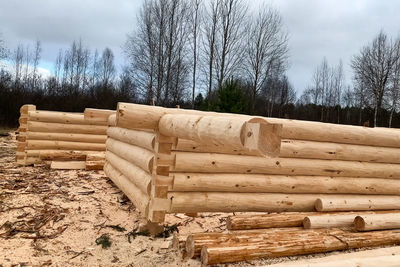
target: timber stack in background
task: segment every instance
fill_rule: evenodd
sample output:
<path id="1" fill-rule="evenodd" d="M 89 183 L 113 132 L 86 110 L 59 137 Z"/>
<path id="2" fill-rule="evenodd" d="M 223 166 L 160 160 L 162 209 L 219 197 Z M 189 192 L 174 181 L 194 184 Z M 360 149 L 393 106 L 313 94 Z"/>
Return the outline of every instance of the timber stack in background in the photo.
<path id="1" fill-rule="evenodd" d="M 103 169 L 105 154 L 106 133 L 108 125 L 108 116 L 116 112 L 111 110 L 104 110 L 87 108 L 84 113 L 73 113 L 52 111 L 36 110 L 35 105 L 25 105 L 21 107 L 20 127 L 18 131 L 17 162 L 22 165 L 30 165 L 43 162 L 49 163 L 53 169 L 80 169 L 99 170 Z"/>

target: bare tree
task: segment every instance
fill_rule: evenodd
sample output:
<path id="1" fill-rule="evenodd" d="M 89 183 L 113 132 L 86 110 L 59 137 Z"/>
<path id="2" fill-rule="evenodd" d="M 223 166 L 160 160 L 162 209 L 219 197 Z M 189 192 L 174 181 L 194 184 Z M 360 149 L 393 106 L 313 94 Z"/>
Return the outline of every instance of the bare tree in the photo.
<path id="1" fill-rule="evenodd" d="M 15 85 L 18 87 L 20 83 L 22 75 L 23 62 L 24 58 L 24 49 L 22 45 L 20 43 L 14 51 L 13 58 L 14 67 L 15 77 Z"/>
<path id="2" fill-rule="evenodd" d="M 2 61 L 1 62 L 2 59 L 6 59 L 7 57 L 6 47 L 1 33 L 0 32 L 0 68 L 3 68 Z"/>
<path id="3" fill-rule="evenodd" d="M 38 40 L 37 39 L 35 46 L 34 54 L 33 59 L 33 66 L 32 83 L 32 87 L 35 88 L 36 88 L 36 86 L 38 78 L 38 67 L 41 56 L 42 49 L 41 46 L 41 42 Z"/>
<path id="4" fill-rule="evenodd" d="M 288 40 L 287 34 L 283 29 L 283 25 L 281 17 L 275 9 L 265 6 L 259 8 L 258 15 L 252 20 L 247 30 L 247 37 L 245 49 L 245 70 L 248 74 L 249 79 L 251 83 L 251 112 L 254 113 L 255 109 L 256 98 L 266 80 L 279 70 L 281 72 L 285 71 L 283 67 L 287 58 L 288 48 L 287 44 Z"/>
<path id="5" fill-rule="evenodd" d="M 377 119 L 378 111 L 382 105 L 382 101 L 389 84 L 389 79 L 394 67 L 400 56 L 396 51 L 396 46 L 394 42 L 388 39 L 387 35 L 382 30 L 374 39 L 371 44 L 362 48 L 359 54 L 353 57 L 351 65 L 354 72 L 355 79 L 358 80 L 369 88 L 374 96 L 375 107 L 374 118 L 374 126 L 377 127 Z"/>
<path id="6" fill-rule="evenodd" d="M 100 70 L 101 76 L 100 74 L 101 80 L 101 84 L 106 87 L 107 86 L 113 81 L 115 73 L 114 57 L 113 53 L 110 48 L 105 48 L 102 55 L 101 59 Z"/>
<path id="7" fill-rule="evenodd" d="M 389 88 L 388 95 L 390 102 L 390 112 L 389 123 L 388 127 L 391 128 L 392 126 L 393 115 L 397 108 L 400 96 L 400 40 L 398 40 L 395 45 L 394 50 L 395 58 L 399 58 L 398 59 L 394 65 L 393 70 L 390 76 L 389 81 Z"/>

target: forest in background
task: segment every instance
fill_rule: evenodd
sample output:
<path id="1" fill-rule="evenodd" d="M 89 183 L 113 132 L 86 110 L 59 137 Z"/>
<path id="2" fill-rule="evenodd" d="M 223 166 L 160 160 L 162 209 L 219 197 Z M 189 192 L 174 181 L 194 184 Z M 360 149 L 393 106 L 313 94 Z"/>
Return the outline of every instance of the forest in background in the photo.
<path id="1" fill-rule="evenodd" d="M 374 39 L 367 43 L 351 59 L 352 76 L 350 84 L 346 84 L 342 61 L 332 65 L 324 57 L 316 67 L 308 87 L 300 93 L 291 83 L 286 71 L 290 67 L 289 46 L 290 39 L 279 11 L 264 4 L 254 11 L 250 9 L 245 0 L 145 0 L 137 17 L 137 22 L 128 37 L 124 46 L 125 65 L 120 69 L 115 65 L 113 51 L 107 47 L 102 51 L 93 51 L 86 47 L 83 40 L 73 41 L 68 49 L 59 51 L 54 63 L 53 72 L 50 76 L 44 76 L 39 70 L 42 48 L 40 40 L 33 44 L 21 44 L 14 50 L 8 49 L 6 36 L 0 35 L 0 125 L 17 126 L 20 106 L 27 103 L 36 104 L 38 109 L 82 112 L 87 107 L 115 109 L 117 101 L 128 102 L 197 109 L 347 124 L 392 127 L 400 127 L 400 117 L 398 105 L 400 94 L 400 39 L 386 35 L 384 31 L 378 32 Z"/>

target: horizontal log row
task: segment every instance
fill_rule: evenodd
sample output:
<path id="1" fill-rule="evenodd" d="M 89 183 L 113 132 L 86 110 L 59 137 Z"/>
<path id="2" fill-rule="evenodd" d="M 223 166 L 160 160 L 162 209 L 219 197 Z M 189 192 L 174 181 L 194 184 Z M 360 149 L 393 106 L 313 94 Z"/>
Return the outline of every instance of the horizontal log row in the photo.
<path id="1" fill-rule="evenodd" d="M 170 191 L 179 192 L 236 192 L 259 193 L 304 193 L 327 194 L 343 194 L 400 195 L 400 183 L 398 179 L 367 178 L 347 177 L 309 176 L 262 175 L 258 174 L 194 173 L 171 173 L 173 181 Z"/>
<path id="2" fill-rule="evenodd" d="M 89 124 L 108 125 L 108 120 L 109 116 L 115 114 L 116 112 L 115 110 L 97 109 L 90 108 L 86 108 L 84 111 L 84 120 Z"/>
<path id="3" fill-rule="evenodd" d="M 150 151 L 154 151 L 155 145 L 155 134 L 153 133 L 136 130 L 132 130 L 116 127 L 109 127 L 107 131 L 107 133 L 108 137 L 112 138 L 121 142 L 136 146 L 138 146 L 146 149 Z"/>
<path id="4" fill-rule="evenodd" d="M 315 210 L 324 212 L 329 211 L 349 211 L 374 210 L 387 210 L 400 209 L 400 196 L 376 196 L 372 195 L 368 196 L 350 195 L 327 195 L 318 198 L 315 202 Z"/>
<path id="5" fill-rule="evenodd" d="M 32 132 L 30 131 L 26 133 L 26 137 L 30 140 L 39 140 L 60 141 L 69 141 L 73 142 L 90 143 L 96 143 L 105 144 L 107 137 L 106 135 L 84 134 L 62 133 L 37 132 Z"/>
<path id="6" fill-rule="evenodd" d="M 106 135 L 107 126 L 99 125 L 86 125 L 74 124 L 52 123 L 45 122 L 27 121 L 27 130 L 33 132 L 59 133 L 68 133 L 87 134 L 102 135 Z"/>
<path id="7" fill-rule="evenodd" d="M 67 150 L 73 150 L 94 151 L 105 151 L 106 145 L 103 143 L 94 143 L 76 142 L 64 141 L 42 140 L 27 140 L 26 145 L 26 149 L 29 150 L 44 150 L 48 149 Z"/>

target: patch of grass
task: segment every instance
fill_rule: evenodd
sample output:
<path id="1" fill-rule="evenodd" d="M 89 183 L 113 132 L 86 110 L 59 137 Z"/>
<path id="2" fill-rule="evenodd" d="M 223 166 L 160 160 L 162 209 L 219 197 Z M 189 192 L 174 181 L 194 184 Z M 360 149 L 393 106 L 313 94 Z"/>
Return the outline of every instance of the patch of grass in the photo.
<path id="1" fill-rule="evenodd" d="M 106 249 L 110 247 L 112 243 L 110 240 L 110 237 L 106 234 L 104 234 L 102 235 L 95 240 L 95 241 L 97 245 L 101 245 L 103 249 Z"/>
<path id="2" fill-rule="evenodd" d="M 128 238 L 128 242 L 131 243 L 131 236 L 134 240 L 137 236 L 150 236 L 150 234 L 148 230 L 140 231 L 136 231 L 136 229 L 133 230 L 126 234 L 126 235 Z"/>
<path id="3" fill-rule="evenodd" d="M 126 230 L 126 229 L 122 227 L 118 224 L 119 225 L 107 225 L 105 226 L 113 229 L 119 232 L 125 232 Z"/>
<path id="4" fill-rule="evenodd" d="M 164 231 L 156 235 L 157 238 L 167 238 L 173 234 L 175 232 L 179 232 L 178 227 L 181 224 L 176 224 L 169 226 L 165 226 L 164 229 L 165 227 Z"/>

